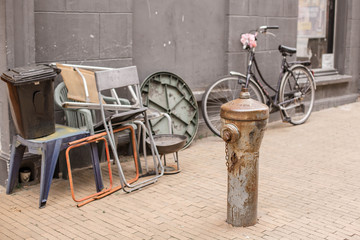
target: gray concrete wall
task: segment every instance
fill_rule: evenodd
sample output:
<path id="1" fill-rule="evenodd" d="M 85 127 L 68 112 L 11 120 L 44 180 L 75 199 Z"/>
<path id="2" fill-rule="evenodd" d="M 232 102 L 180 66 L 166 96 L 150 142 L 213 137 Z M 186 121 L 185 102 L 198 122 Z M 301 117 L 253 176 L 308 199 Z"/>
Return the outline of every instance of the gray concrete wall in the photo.
<path id="1" fill-rule="evenodd" d="M 6 0 L 6 29 L 7 51 L 7 60 L 9 68 L 28 65 L 35 62 L 35 50 L 34 17 L 34 0 Z"/>
<path id="2" fill-rule="evenodd" d="M 2 81 L 0 81 L 0 124 L 1 122 L 0 129 L 0 185 L 4 185 L 7 178 L 7 164 L 9 156 L 9 119 L 8 108 L 7 95 L 6 84 Z M 5 7 L 5 0 L 0 0 L 0 72 L 4 72 L 7 68 L 6 49 L 6 30 Z"/>
<path id="3" fill-rule="evenodd" d="M 347 27 L 348 33 L 346 43 L 346 52 L 347 60 L 345 63 L 345 72 L 353 77 L 355 83 L 357 83 L 358 88 L 360 91 L 360 13 L 359 15 L 360 7 L 360 0 L 351 0 L 348 5 L 348 10 L 349 14 L 347 19 L 348 23 L 348 29 Z"/>
<path id="4" fill-rule="evenodd" d="M 160 71 L 169 71 L 177 74 L 185 80 L 194 92 L 201 92 L 219 77 L 231 70 L 245 72 L 246 60 L 246 52 L 241 49 L 240 34 L 256 28 L 261 25 L 280 25 L 280 30 L 273 30 L 277 37 L 259 36 L 257 58 L 263 74 L 274 87 L 277 83 L 281 58 L 276 46 L 280 44 L 296 47 L 298 0 L 220 0 L 216 1 L 196 0 L 188 1 L 162 0 L 114 0 L 110 1 L 92 0 L 35 0 L 35 36 L 36 62 L 63 62 L 115 67 L 137 65 L 140 79 L 143 80 L 152 73 Z M 356 12 L 360 4 L 355 0 L 344 0 L 338 3 L 338 19 L 336 63 L 340 73 L 354 75 L 354 79 L 359 79 L 358 60 L 359 56 L 358 47 L 360 41 L 357 36 L 359 26 Z M 354 84 L 347 84 L 346 89 L 354 88 Z"/>
<path id="5" fill-rule="evenodd" d="M 6 70 L 7 66 L 6 55 L 6 33 L 5 9 L 5 0 L 0 0 L 0 70 L 1 72 L 5 70 Z"/>
<path id="6" fill-rule="evenodd" d="M 36 61 L 40 63 L 49 62 L 63 62 L 98 66 L 121 67 L 132 65 L 132 50 L 133 46 L 132 41 L 132 0 L 113 0 L 109 1 L 93 0 L 35 0 L 35 9 Z"/>
<path id="7" fill-rule="evenodd" d="M 242 33 L 246 33 L 252 30 L 256 30 L 258 26 L 267 25 L 275 25 L 279 26 L 279 30 L 271 30 L 272 33 L 276 34 L 276 38 L 269 35 L 260 35 L 258 38 L 258 46 L 256 49 L 256 55 L 262 74 L 271 85 L 276 86 L 280 69 L 281 61 L 281 56 L 277 49 L 279 44 L 283 44 L 292 47 L 296 47 L 297 25 L 298 5 L 296 0 L 275 0 L 271 1 L 265 0 L 229 0 L 229 28 L 227 56 L 228 58 L 228 71 L 238 71 L 246 74 L 247 58 L 247 52 L 243 50 L 240 41 L 240 37 Z"/>
<path id="8" fill-rule="evenodd" d="M 336 1 L 336 20 L 334 32 L 335 36 L 334 53 L 335 58 L 334 63 L 336 69 L 343 78 L 348 80 L 337 82 L 337 76 L 332 76 L 318 77 L 317 80 L 327 78 L 327 84 L 318 86 L 316 93 L 315 109 L 317 110 L 340 105 L 356 101 L 358 97 L 359 67 L 359 61 L 360 53 L 359 49 L 360 43 L 360 23 L 358 13 L 360 10 L 360 2 L 357 0 L 344 0 L 340 1 Z"/>
<path id="9" fill-rule="evenodd" d="M 281 29 L 273 31 L 277 36 L 258 36 L 257 59 L 263 74 L 272 86 L 277 86 L 281 57 L 277 49 L 279 44 L 296 47 L 298 0 L 219 0 L 215 1 L 197 0 L 178 1 L 174 0 L 113 0 L 109 1 L 93 0 L 35 0 L 35 36 L 36 62 L 62 62 L 114 67 L 137 65 L 141 81 L 154 72 L 163 71 L 170 71 L 183 78 L 198 97 L 211 83 L 231 70 L 242 72 L 246 72 L 247 53 L 241 49 L 240 35 L 263 25 L 278 25 Z M 353 0 L 337 1 L 337 18 L 335 54 L 335 64 L 340 74 L 353 76 L 345 76 L 346 81 L 333 81 L 332 77 L 326 77 L 327 84 L 319 85 L 316 95 L 316 110 L 350 102 L 356 99 L 357 85 L 359 77 L 359 47 L 360 41 L 358 37 L 359 18 L 356 14 L 359 10 L 359 1 Z M 61 110 L 57 109 L 56 115 L 58 122 L 63 122 Z"/>
<path id="10" fill-rule="evenodd" d="M 35 0 L 34 4 L 35 14 L 35 33 L 36 37 L 35 46 L 37 63 L 45 63 L 56 62 L 98 66 L 112 67 L 117 68 L 133 65 L 133 39 L 132 35 L 133 23 L 133 6 L 132 0 L 113 0 L 109 1 L 97 0 Z M 55 109 L 55 118 L 57 123 L 65 123 L 64 115 L 62 110 L 57 107 Z M 55 87 L 59 81 L 62 81 L 60 77 L 55 81 Z"/>
<path id="11" fill-rule="evenodd" d="M 160 71 L 167 71 L 175 73 L 185 80 L 193 91 L 202 90 L 211 83 L 218 77 L 226 73 L 226 69 L 227 21 L 226 17 L 227 9 L 227 0 L 207 1 L 209 0 L 187 0 L 183 1 L 171 0 L 164 1 L 162 0 L 135 0 L 134 5 L 133 48 L 134 64 L 138 66 L 140 79 L 143 80 L 151 74 Z"/>
<path id="12" fill-rule="evenodd" d="M 35 0 L 35 35 L 36 63 L 61 62 L 100 66 L 119 67 L 134 65 L 138 66 L 139 76 L 141 81 L 154 72 L 167 71 L 175 73 L 184 79 L 190 86 L 193 91 L 202 90 L 220 76 L 226 74 L 227 19 L 226 14 L 228 10 L 227 0 L 215 1 L 198 0 L 185 2 L 172 0 L 167 1 L 159 0 L 139 0 L 135 1 L 129 0 L 98 1 L 64 0 L 51 1 L 45 0 Z M 57 109 L 57 122 L 63 122 L 61 112 Z"/>
<path id="13" fill-rule="evenodd" d="M 34 12 L 34 4 L 33 0 L 0 0 L 0 68 L 1 72 L 9 68 L 26 65 L 34 63 L 35 57 L 34 42 L 35 38 L 34 33 L 34 20 L 33 16 Z M 0 184 L 5 185 L 7 180 L 8 166 L 12 137 L 14 134 L 14 125 L 12 122 L 9 109 L 9 103 L 7 97 L 7 88 L 5 83 L 1 81 L 0 84 L 0 118 L 1 122 L 0 139 L 1 144 L 0 153 Z"/>
<path id="14" fill-rule="evenodd" d="M 281 61 L 281 56 L 277 50 L 278 44 L 282 44 L 292 47 L 296 47 L 298 4 L 298 0 L 229 0 L 229 31 L 227 57 L 228 55 L 228 71 L 233 70 L 245 73 L 247 62 L 247 53 L 241 49 L 240 38 L 240 34 L 253 30 L 262 25 L 278 25 L 281 29 L 270 31 L 276 34 L 276 38 L 269 36 L 259 36 L 256 56 L 263 76 L 273 86 L 277 85 Z M 359 51 L 360 39 L 359 28 L 360 28 L 358 12 L 360 11 L 360 2 L 357 0 L 343 0 L 337 2 L 337 11 L 335 33 L 336 37 L 335 52 L 335 66 L 343 76 L 336 75 L 336 70 L 326 76 L 319 77 L 315 74 L 317 80 L 326 81 L 326 84 L 319 84 L 316 93 L 315 109 L 317 110 L 356 101 L 358 89 L 357 85 L 359 77 Z M 278 113 L 274 113 L 271 119 L 279 119 Z"/>

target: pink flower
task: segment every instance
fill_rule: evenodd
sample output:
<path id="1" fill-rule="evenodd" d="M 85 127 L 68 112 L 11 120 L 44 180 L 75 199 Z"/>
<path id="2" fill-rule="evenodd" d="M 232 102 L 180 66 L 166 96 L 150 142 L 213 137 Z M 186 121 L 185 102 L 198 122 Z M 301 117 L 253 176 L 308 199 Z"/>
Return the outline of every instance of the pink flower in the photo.
<path id="1" fill-rule="evenodd" d="M 251 48 L 255 48 L 257 45 L 256 39 L 254 34 L 246 33 L 247 34 L 242 34 L 241 36 L 241 40 L 240 40 L 243 45 L 247 47 L 248 45 Z"/>

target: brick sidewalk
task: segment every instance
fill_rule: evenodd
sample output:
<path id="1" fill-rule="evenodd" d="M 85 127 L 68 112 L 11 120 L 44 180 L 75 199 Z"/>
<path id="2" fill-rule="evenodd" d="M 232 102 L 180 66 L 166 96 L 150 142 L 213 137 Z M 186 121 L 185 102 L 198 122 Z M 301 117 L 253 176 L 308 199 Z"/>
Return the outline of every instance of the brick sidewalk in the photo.
<path id="1" fill-rule="evenodd" d="M 266 132 L 260 152 L 260 163 L 258 217 L 258 225 L 246 228 L 233 228 L 226 223 L 226 193 L 227 189 L 224 144 L 219 138 L 211 137 L 196 141 L 187 149 L 179 153 L 182 170 L 180 174 L 164 176 L 155 184 L 129 194 L 119 191 L 105 198 L 79 208 L 71 198 L 68 181 L 57 179 L 52 184 L 46 208 L 38 210 L 39 185 L 18 189 L 11 195 L 5 195 L 5 189 L 0 186 L 0 239 L 232 239 L 360 239 L 360 102 L 313 113 L 308 123 L 296 127 L 279 122 L 271 123 Z M 84 181 L 79 185 L 79 195 L 84 194 L 92 183 L 85 175 L 91 170 L 77 171 L 78 179 Z"/>

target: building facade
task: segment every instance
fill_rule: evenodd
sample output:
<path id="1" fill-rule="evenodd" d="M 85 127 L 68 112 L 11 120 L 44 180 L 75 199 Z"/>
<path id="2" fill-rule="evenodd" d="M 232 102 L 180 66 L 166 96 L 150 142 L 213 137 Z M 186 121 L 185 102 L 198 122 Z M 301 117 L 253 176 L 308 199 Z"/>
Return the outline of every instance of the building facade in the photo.
<path id="1" fill-rule="evenodd" d="M 240 44 L 240 34 L 264 25 L 278 25 L 281 29 L 273 31 L 277 38 L 260 37 L 257 52 L 258 61 L 263 73 L 272 85 L 276 85 L 278 77 L 281 58 L 277 49 L 278 43 L 298 48 L 298 59 L 310 58 L 315 68 L 317 88 L 315 110 L 331 107 L 356 101 L 358 96 L 360 64 L 359 60 L 360 52 L 360 6 L 359 0 L 219 0 L 215 1 L 203 0 L 180 1 L 172 0 L 11 0 L 0 0 L 0 71 L 29 64 L 58 62 L 111 67 L 137 66 L 141 80 L 156 72 L 163 71 L 173 72 L 182 78 L 190 87 L 199 103 L 204 90 L 218 78 L 227 74 L 230 70 L 245 72 L 247 57 Z M 0 185 L 6 184 L 11 141 L 15 132 L 10 114 L 5 83 L 0 82 L 0 119 Z M 60 124 L 64 121 L 62 112 L 57 108 L 56 119 Z M 208 131 L 201 120 L 199 135 L 206 135 Z"/>

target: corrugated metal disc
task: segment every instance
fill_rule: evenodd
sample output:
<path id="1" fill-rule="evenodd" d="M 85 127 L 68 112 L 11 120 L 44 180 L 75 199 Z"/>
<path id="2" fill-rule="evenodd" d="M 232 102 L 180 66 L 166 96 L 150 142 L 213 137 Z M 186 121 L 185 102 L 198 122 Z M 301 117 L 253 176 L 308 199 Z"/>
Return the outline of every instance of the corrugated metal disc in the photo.
<path id="1" fill-rule="evenodd" d="M 199 116 L 198 111 L 198 106 L 195 98 L 192 92 L 186 83 L 178 76 L 172 73 L 166 72 L 158 72 L 151 75 L 145 79 L 141 86 L 141 92 L 144 105 L 150 108 L 155 109 L 161 112 L 168 113 L 172 119 L 173 133 L 186 136 L 187 140 L 185 148 L 190 145 L 196 135 L 198 128 L 198 120 Z M 151 120 L 152 128 L 155 134 L 168 134 L 168 124 L 166 118 Z"/>

